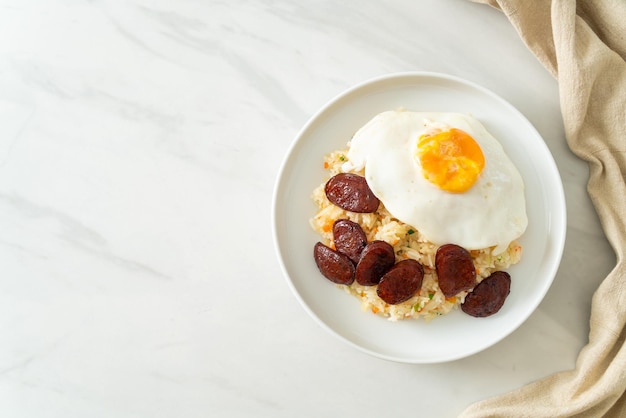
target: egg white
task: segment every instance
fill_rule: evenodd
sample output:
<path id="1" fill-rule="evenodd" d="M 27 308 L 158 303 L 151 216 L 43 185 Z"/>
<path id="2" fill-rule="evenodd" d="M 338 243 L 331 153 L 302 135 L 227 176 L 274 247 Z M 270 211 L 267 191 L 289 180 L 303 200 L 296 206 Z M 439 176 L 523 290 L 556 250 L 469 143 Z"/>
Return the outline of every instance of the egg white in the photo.
<path id="1" fill-rule="evenodd" d="M 483 126 L 479 121 L 468 114 L 400 111 L 387 111 L 377 115 L 356 132 L 350 143 L 348 162 L 343 168 L 347 171 L 365 169 L 366 180 L 373 193 L 381 200 L 389 212 L 399 220 L 417 229 L 430 241 L 439 245 L 454 243 L 469 250 L 495 247 L 491 253 L 497 254 L 505 250 L 511 242 L 523 234 L 528 223 L 522 177 L 499 143 Z M 425 133 L 451 128 L 461 129 L 471 135 L 482 149 L 485 159 L 484 169 L 472 187 L 464 193 L 451 193 L 440 189 L 425 178 L 416 154 L 418 138 Z"/>

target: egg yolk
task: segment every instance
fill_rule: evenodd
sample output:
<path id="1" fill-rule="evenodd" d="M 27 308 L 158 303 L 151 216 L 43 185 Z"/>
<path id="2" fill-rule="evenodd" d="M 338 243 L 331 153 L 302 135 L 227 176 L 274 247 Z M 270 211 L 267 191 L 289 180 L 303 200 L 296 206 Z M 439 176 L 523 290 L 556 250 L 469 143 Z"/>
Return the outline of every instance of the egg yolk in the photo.
<path id="1" fill-rule="evenodd" d="M 467 133 L 459 129 L 452 129 L 430 135 L 424 135 L 419 138 L 417 155 L 420 161 L 424 177 L 439 188 L 452 193 L 462 193 L 470 189 L 477 179 L 484 167 L 485 162 L 483 153 L 477 142 Z"/>

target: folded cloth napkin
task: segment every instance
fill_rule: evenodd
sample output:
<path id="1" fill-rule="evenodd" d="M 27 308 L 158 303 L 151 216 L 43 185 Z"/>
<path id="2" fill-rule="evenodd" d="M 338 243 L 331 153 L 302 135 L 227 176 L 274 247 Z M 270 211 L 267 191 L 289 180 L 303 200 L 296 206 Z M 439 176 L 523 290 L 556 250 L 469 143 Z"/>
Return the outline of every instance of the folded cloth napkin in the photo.
<path id="1" fill-rule="evenodd" d="M 498 8 L 506 15 L 528 47 L 540 61 L 558 80 L 561 107 L 567 141 L 571 150 L 590 165 L 590 175 L 587 190 L 598 214 L 604 231 L 616 254 L 617 264 L 595 292 L 592 301 L 589 341 L 580 353 L 574 370 L 558 373 L 506 394 L 470 405 L 460 416 L 464 418 L 477 417 L 626 417 L 626 260 L 626 4 L 626 0 L 471 0 Z"/>

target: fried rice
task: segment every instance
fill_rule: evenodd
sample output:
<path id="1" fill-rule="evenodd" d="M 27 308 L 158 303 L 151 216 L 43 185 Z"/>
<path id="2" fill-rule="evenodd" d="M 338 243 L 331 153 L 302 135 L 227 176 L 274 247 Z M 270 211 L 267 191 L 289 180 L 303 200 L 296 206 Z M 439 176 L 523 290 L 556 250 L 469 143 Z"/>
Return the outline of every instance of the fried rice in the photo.
<path id="1" fill-rule="evenodd" d="M 377 296 L 377 286 L 363 286 L 355 282 L 350 285 L 336 285 L 360 300 L 362 309 L 387 318 L 392 321 L 413 318 L 431 319 L 448 313 L 459 308 L 468 292 L 462 292 L 453 297 L 446 298 L 439 287 L 435 267 L 435 254 L 439 246 L 429 241 L 414 227 L 401 222 L 390 214 L 381 202 L 377 211 L 373 213 L 358 213 L 346 211 L 334 205 L 327 199 L 324 189 L 326 180 L 313 191 L 312 198 L 319 210 L 310 221 L 311 226 L 320 236 L 320 242 L 334 249 L 332 230 L 333 223 L 338 219 L 348 219 L 359 224 L 367 236 L 368 241 L 383 240 L 393 246 L 397 262 L 409 258 L 416 260 L 422 264 L 425 272 L 421 288 L 411 299 L 396 305 L 387 304 Z M 496 255 L 492 254 L 494 247 L 470 251 L 476 270 L 477 283 L 481 281 L 495 271 L 504 270 L 520 261 L 522 254 L 522 248 L 517 241 L 513 241 L 505 251 Z M 363 175 L 364 171 L 344 171 L 348 166 L 347 148 L 326 154 L 323 163 L 329 178 L 339 173 L 346 172 Z"/>

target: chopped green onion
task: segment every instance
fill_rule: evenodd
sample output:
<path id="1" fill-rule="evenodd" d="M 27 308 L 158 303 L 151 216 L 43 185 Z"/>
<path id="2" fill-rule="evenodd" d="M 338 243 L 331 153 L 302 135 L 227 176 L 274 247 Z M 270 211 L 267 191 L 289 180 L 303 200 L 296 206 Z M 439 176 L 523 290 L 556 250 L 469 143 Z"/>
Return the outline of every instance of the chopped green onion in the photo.
<path id="1" fill-rule="evenodd" d="M 430 300 L 432 300 L 434 296 L 434 293 L 429 293 L 429 294 L 428 296 Z"/>
<path id="2" fill-rule="evenodd" d="M 411 235 L 415 233 L 416 232 L 412 229 L 410 229 L 406 232 L 410 235 Z"/>
<path id="3" fill-rule="evenodd" d="M 340 161 L 345 161 L 345 157 L 342 155 L 339 157 Z"/>

